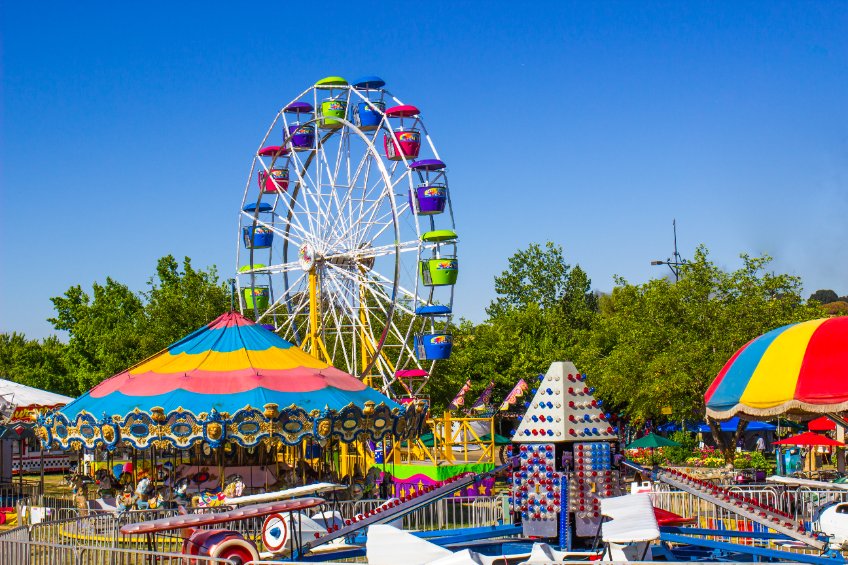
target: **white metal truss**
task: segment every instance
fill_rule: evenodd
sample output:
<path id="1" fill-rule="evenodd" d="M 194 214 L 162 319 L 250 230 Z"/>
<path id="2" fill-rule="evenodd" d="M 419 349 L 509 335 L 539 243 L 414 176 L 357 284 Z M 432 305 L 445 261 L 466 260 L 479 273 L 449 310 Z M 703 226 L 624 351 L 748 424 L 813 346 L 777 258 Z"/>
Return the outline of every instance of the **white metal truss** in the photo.
<path id="1" fill-rule="evenodd" d="M 317 276 L 318 316 L 321 339 L 335 366 L 355 375 L 378 377 L 371 381 L 392 395 L 397 370 L 422 368 L 432 372 L 433 362 L 418 360 L 413 345 L 413 335 L 437 324 L 447 330 L 450 315 L 435 320 L 414 315 L 418 307 L 440 304 L 453 307 L 453 288 L 426 287 L 421 281 L 418 266 L 421 259 L 441 256 L 441 243 L 422 242 L 421 234 L 436 229 L 455 229 L 449 195 L 446 211 L 438 217 L 418 215 L 409 203 L 419 181 L 418 174 L 409 167 L 411 160 L 389 161 L 383 150 L 383 135 L 397 130 L 391 119 L 384 115 L 379 127 L 366 131 L 356 126 L 352 117 L 353 105 L 363 101 L 381 101 L 388 106 L 404 104 L 384 89 L 363 90 L 344 85 L 310 87 L 281 109 L 274 118 L 254 156 L 239 215 L 236 282 L 240 310 L 260 323 L 270 325 L 283 337 L 299 346 L 310 333 L 309 269 Z M 315 144 L 307 150 L 294 150 L 288 128 L 297 124 L 315 127 Z M 333 118 L 338 128 L 325 128 L 319 111 L 325 97 L 345 102 L 348 113 Z M 257 174 L 269 175 L 273 168 L 288 169 L 288 187 L 265 193 L 257 181 Z M 273 235 L 273 243 L 268 249 L 247 248 L 243 238 L 243 229 L 268 229 Z M 421 132 L 422 157 L 439 159 L 439 154 L 419 115 L 404 121 Z M 295 102 L 309 102 L 315 113 L 293 115 L 285 110 Z M 268 292 L 267 307 L 254 298 L 250 308 L 244 292 Z M 259 154 L 262 147 L 281 146 L 277 154 Z M 270 205 L 270 211 L 262 211 L 259 205 Z M 312 259 L 305 263 L 303 252 Z"/>

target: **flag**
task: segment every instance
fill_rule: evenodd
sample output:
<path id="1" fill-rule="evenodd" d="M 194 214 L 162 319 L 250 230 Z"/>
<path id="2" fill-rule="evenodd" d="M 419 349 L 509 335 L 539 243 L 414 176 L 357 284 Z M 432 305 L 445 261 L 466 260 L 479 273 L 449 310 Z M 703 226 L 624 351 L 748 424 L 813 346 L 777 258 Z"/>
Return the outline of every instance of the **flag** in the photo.
<path id="1" fill-rule="evenodd" d="M 528 390 L 528 386 L 523 379 L 519 379 L 519 381 L 506 397 L 500 407 L 498 411 L 504 411 L 517 402 L 518 399 Z"/>
<path id="2" fill-rule="evenodd" d="M 448 406 L 449 411 L 455 410 L 464 404 L 465 396 L 471 387 L 471 379 L 468 379 L 462 387 L 456 396 L 451 402 Z"/>
<path id="3" fill-rule="evenodd" d="M 471 411 L 480 410 L 484 410 L 488 404 L 490 400 L 493 390 L 495 382 L 492 379 L 480 396 L 471 406 L 469 410 Z"/>

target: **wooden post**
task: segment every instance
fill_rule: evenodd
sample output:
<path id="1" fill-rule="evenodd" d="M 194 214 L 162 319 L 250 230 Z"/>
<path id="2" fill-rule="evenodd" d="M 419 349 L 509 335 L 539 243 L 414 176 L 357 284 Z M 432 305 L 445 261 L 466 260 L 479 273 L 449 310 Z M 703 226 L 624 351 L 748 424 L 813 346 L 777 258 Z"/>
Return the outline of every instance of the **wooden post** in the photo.
<path id="1" fill-rule="evenodd" d="M 845 448 L 836 448 L 837 471 L 842 472 L 845 472 L 846 452 Z M 841 442 L 845 443 L 845 428 L 842 426 L 837 424 L 836 429 L 836 439 Z"/>

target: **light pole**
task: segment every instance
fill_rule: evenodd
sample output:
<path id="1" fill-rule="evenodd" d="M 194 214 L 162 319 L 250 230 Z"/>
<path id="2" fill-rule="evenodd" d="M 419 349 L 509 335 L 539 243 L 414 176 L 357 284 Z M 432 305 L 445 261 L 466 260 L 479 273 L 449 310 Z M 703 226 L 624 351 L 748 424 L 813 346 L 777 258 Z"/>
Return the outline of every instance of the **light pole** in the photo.
<path id="1" fill-rule="evenodd" d="M 680 271 L 680 267 L 686 263 L 686 260 L 682 258 L 678 251 L 676 229 L 676 218 L 673 221 L 674 247 L 674 252 L 672 257 L 665 260 L 666 261 L 658 260 L 651 261 L 651 266 L 663 265 L 667 265 L 675 276 L 675 282 L 679 281 Z"/>

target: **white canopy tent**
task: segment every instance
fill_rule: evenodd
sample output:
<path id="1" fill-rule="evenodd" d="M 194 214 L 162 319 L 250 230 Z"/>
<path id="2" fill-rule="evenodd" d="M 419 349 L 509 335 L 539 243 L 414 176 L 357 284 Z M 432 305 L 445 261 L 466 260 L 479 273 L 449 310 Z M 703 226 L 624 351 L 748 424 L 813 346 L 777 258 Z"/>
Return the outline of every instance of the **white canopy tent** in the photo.
<path id="1" fill-rule="evenodd" d="M 42 412 L 62 406 L 73 400 L 73 398 L 18 383 L 4 378 L 0 378 L 0 484 L 11 482 L 13 464 L 15 457 L 13 447 L 18 446 L 18 464 L 21 469 L 25 468 L 24 461 L 23 439 L 33 437 L 33 429 L 38 414 Z M 44 469 L 43 461 L 28 461 L 31 467 Z M 63 455 L 63 461 L 67 460 L 67 455 Z"/>

